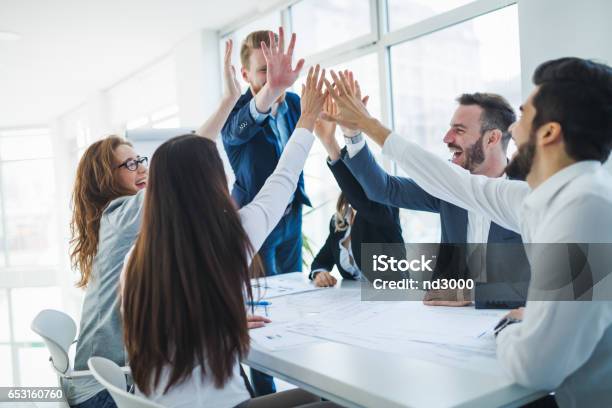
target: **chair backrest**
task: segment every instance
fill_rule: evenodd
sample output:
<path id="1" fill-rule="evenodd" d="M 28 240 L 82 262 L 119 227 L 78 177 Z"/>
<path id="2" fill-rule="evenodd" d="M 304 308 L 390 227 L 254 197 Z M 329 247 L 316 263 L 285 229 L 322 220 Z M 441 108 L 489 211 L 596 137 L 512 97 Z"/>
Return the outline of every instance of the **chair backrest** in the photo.
<path id="1" fill-rule="evenodd" d="M 126 383 L 125 374 L 118 365 L 112 361 L 102 357 L 91 357 L 88 361 L 88 365 L 91 372 L 97 381 L 105 387 L 111 395 L 118 408 L 162 408 L 162 406 L 138 396 L 131 394 L 126 391 Z"/>
<path id="2" fill-rule="evenodd" d="M 38 313 L 31 323 L 31 329 L 36 333 L 42 337 L 51 355 L 51 360 L 54 368 L 60 374 L 65 374 L 70 368 L 70 363 L 68 353 L 69 348 L 76 336 L 76 325 L 73 319 L 65 313 L 55 310 L 47 309 Z"/>

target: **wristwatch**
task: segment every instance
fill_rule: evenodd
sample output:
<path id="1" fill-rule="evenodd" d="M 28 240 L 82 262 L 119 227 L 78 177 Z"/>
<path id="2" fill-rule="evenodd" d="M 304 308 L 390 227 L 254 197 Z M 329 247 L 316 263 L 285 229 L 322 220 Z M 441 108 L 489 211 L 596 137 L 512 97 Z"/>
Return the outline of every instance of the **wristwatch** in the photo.
<path id="1" fill-rule="evenodd" d="M 355 136 L 351 137 L 344 136 L 345 142 L 347 144 L 355 144 L 360 143 L 363 139 L 363 135 L 361 132 Z"/>

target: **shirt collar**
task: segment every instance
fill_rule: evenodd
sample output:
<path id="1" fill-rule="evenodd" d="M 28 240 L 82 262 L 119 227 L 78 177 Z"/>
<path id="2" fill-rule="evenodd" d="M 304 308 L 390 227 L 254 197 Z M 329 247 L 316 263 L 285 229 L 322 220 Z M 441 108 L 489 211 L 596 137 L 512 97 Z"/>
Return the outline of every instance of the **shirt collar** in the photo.
<path id="1" fill-rule="evenodd" d="M 559 171 L 550 177 L 528 194 L 524 201 L 524 206 L 532 208 L 541 207 L 545 207 L 563 187 L 578 177 L 584 174 L 595 174 L 601 167 L 601 163 L 594 160 L 588 160 L 575 163 Z"/>

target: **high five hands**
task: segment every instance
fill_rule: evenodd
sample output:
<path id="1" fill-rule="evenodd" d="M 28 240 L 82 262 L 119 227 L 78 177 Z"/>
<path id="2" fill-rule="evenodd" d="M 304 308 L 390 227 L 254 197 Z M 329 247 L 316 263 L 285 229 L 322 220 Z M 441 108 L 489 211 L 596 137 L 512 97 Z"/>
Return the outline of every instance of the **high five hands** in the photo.
<path id="1" fill-rule="evenodd" d="M 365 121 L 371 118 L 366 108 L 368 97 L 362 99 L 361 94 L 361 90 L 358 82 L 354 80 L 352 72 L 348 71 L 341 71 L 337 73 L 332 70 L 331 74 L 333 81 L 333 86 L 326 78 L 325 82 L 327 89 L 338 108 L 335 115 L 324 114 L 323 119 L 336 122 L 346 130 L 353 133 L 361 131 Z"/>
<path id="2" fill-rule="evenodd" d="M 362 98 L 361 91 L 359 84 L 353 77 L 352 73 L 347 71 L 335 73 L 332 69 L 331 74 L 333 81 L 333 85 L 327 80 L 325 80 L 326 88 L 337 106 L 337 112 L 334 116 L 326 113 L 322 114 L 323 119 L 335 122 L 341 126 L 346 135 L 350 137 L 355 135 L 362 131 L 378 144 L 382 146 L 389 135 L 391 131 L 370 115 L 366 108 L 368 97 Z"/>
<path id="3" fill-rule="evenodd" d="M 323 88 L 325 73 L 325 69 L 321 70 L 319 65 L 310 68 L 307 76 L 306 83 L 302 85 L 301 106 L 301 115 L 296 127 L 306 128 L 312 132 L 315 126 L 315 124 L 324 106 L 326 99 L 329 95 L 328 91 L 324 91 Z"/>
<path id="4" fill-rule="evenodd" d="M 322 113 L 316 123 L 314 131 L 317 136 L 325 148 L 331 160 L 337 160 L 340 156 L 340 147 L 335 137 L 336 123 L 334 118 L 338 117 L 338 107 L 330 94 L 326 99 Z M 345 70 L 343 74 L 346 79 L 349 86 L 357 98 L 359 98 L 365 107 L 369 98 L 368 96 L 361 98 L 361 91 L 357 81 L 355 80 L 351 71 Z M 347 137 L 353 137 L 360 133 L 360 129 L 353 129 L 345 126 L 341 126 L 342 134 Z"/>

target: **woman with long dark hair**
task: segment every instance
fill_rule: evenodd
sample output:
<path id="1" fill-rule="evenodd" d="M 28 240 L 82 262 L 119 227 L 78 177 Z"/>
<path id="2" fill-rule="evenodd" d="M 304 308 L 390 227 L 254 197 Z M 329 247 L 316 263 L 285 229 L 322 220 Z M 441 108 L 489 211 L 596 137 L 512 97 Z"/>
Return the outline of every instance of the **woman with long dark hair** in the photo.
<path id="1" fill-rule="evenodd" d="M 284 150 L 277 167 L 251 203 L 238 210 L 231 198 L 222 162 L 214 142 L 191 135 L 180 136 L 167 141 L 158 148 L 153 157 L 140 234 L 125 263 L 122 297 L 124 339 L 137 392 L 165 406 L 177 407 L 196 406 L 225 407 L 273 407 L 300 406 L 317 401 L 315 397 L 301 390 L 297 390 L 251 399 L 239 372 L 240 362 L 248 353 L 250 341 L 247 324 L 246 304 L 252 300 L 250 265 L 254 255 L 282 216 L 296 185 L 313 142 L 312 130 L 327 96 L 322 90 L 324 73 L 317 67 L 309 71 L 302 93 L 300 119 Z M 279 50 L 273 44 L 269 50 L 264 48 L 267 62 L 277 57 Z M 330 402 L 320 406 L 333 406 Z"/>

